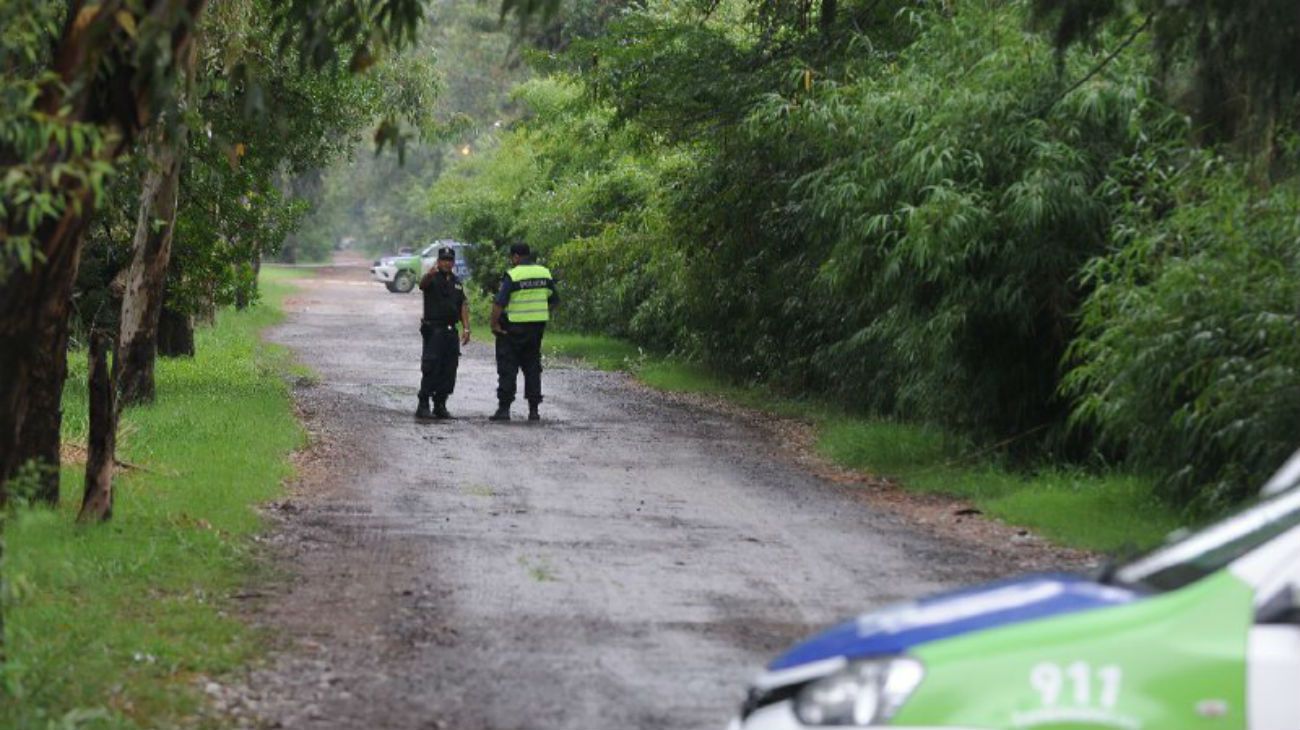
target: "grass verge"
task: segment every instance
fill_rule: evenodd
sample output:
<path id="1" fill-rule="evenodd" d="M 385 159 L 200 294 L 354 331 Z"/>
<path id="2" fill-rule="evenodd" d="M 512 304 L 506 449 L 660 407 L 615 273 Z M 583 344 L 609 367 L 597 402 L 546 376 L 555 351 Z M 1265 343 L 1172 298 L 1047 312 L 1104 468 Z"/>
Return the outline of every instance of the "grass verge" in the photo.
<path id="1" fill-rule="evenodd" d="M 114 517 L 107 525 L 79 526 L 74 523 L 84 475 L 77 464 L 63 467 L 61 508 L 19 510 L 7 526 L 5 578 L 11 586 L 7 610 L 8 660 L 3 668 L 4 694 L 0 696 L 0 728 L 115 728 L 205 726 L 196 679 L 240 668 L 258 653 L 257 636 L 229 614 L 231 596 L 250 576 L 249 536 L 261 525 L 252 505 L 275 496 L 292 470 L 286 456 L 304 441 L 283 375 L 291 369 L 287 351 L 261 342 L 259 332 L 282 319 L 280 308 L 292 272 L 276 271 L 263 278 L 263 304 L 242 312 L 221 312 L 215 326 L 198 331 L 195 359 L 159 360 L 157 403 L 127 411 L 120 429 L 119 459 L 141 467 L 117 475 Z M 85 355 L 72 358 L 64 401 L 66 442 L 84 442 L 86 423 Z"/>
<path id="2" fill-rule="evenodd" d="M 971 457 L 971 447 L 933 428 L 851 415 L 833 404 L 777 396 L 763 388 L 731 384 L 699 366 L 673 359 L 648 355 L 629 343 L 600 335 L 548 332 L 545 341 L 547 354 L 585 359 L 599 369 L 628 371 L 646 384 L 661 390 L 717 396 L 745 406 L 812 421 L 818 430 L 817 451 L 837 465 L 891 478 L 908 490 L 948 495 L 968 500 L 984 513 L 1008 523 L 1026 527 L 1064 546 L 1111 553 L 1126 553 L 1151 547 L 1182 523 L 1178 514 L 1152 496 L 1151 484 L 1137 476 L 1118 473 L 1093 474 L 1076 468 L 1058 467 L 1026 472 L 1004 468 L 992 457 Z"/>
<path id="3" fill-rule="evenodd" d="M 611 371 L 623 370 L 636 371 L 642 367 L 647 355 L 639 348 L 625 341 L 607 337 L 547 330 L 544 340 L 544 348 L 548 354 L 580 359 L 596 369 Z"/>

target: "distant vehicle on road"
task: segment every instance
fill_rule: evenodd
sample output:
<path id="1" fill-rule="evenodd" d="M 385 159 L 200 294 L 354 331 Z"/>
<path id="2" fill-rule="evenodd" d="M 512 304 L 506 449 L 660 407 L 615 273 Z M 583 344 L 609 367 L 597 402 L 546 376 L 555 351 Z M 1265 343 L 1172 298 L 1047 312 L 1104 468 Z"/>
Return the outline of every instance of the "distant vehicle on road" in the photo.
<path id="1" fill-rule="evenodd" d="M 389 291 L 395 293 L 407 293 L 413 290 L 421 277 L 435 265 L 438 249 L 445 246 L 453 249 L 457 253 L 453 271 L 461 280 L 468 280 L 472 273 L 466 257 L 467 250 L 473 245 L 448 239 L 435 240 L 417 253 L 400 254 L 375 260 L 370 270 L 374 279 L 384 284 Z"/>
<path id="2" fill-rule="evenodd" d="M 1097 730 L 1295 730 L 1300 722 L 1300 451 L 1266 484 L 1257 503 L 1203 530 L 1180 537 L 1140 559 L 1095 578 L 1066 575 L 1031 576 L 948 593 L 862 616 L 802 643 L 771 663 L 752 685 L 731 730 L 789 730 L 811 728 L 895 727 L 936 730 Z"/>

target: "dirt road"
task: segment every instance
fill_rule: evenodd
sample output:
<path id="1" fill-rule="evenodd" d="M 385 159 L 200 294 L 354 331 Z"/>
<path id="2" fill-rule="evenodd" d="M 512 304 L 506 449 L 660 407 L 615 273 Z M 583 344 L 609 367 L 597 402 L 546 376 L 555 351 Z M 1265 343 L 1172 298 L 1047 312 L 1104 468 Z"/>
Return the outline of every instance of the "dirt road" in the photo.
<path id="1" fill-rule="evenodd" d="M 458 421 L 423 425 L 412 418 L 419 375 L 419 295 L 390 295 L 359 267 L 323 271 L 289 301 L 290 320 L 271 334 L 320 376 L 297 389 L 301 408 L 319 446 L 306 458 L 297 495 L 277 509 L 281 523 L 269 540 L 291 577 L 252 594 L 253 614 L 283 640 L 280 658 L 239 689 L 209 688 L 231 713 L 287 728 L 421 728 L 554 730 L 721 728 L 739 701 L 743 685 L 762 662 L 803 634 L 866 609 L 1002 571 L 964 550 L 922 534 L 780 459 L 762 432 L 735 418 L 671 403 L 617 375 L 548 362 L 542 423 L 490 424 L 496 375 L 485 331 L 465 351 L 451 408 Z"/>

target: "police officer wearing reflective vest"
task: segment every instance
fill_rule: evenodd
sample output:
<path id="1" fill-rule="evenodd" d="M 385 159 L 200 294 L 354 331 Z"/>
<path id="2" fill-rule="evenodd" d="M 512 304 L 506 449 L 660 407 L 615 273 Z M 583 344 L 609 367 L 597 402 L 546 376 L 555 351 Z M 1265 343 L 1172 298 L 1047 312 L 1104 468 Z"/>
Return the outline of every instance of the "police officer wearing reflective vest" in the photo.
<path id="1" fill-rule="evenodd" d="M 468 344 L 470 337 L 469 311 L 463 285 L 453 272 L 455 259 L 454 250 L 448 246 L 439 249 L 435 267 L 426 274 L 419 283 L 424 299 L 420 330 L 423 342 L 421 364 L 422 377 L 416 419 L 447 419 L 452 417 L 446 407 L 446 401 L 454 390 L 461 345 Z M 464 332 L 458 337 L 456 326 L 459 320 Z M 430 398 L 434 404 L 430 411 Z"/>
<path id="2" fill-rule="evenodd" d="M 510 421 L 510 407 L 515 398 L 518 372 L 523 371 L 525 397 L 529 404 L 529 421 L 540 420 L 538 408 L 543 399 L 541 392 L 541 345 L 545 328 L 551 312 L 559 304 L 554 281 L 548 268 L 532 263 L 530 247 L 526 244 L 516 243 L 510 249 L 512 266 L 503 277 L 491 314 L 491 328 L 496 338 L 496 360 L 499 379 L 498 390 L 498 410 L 489 420 Z"/>

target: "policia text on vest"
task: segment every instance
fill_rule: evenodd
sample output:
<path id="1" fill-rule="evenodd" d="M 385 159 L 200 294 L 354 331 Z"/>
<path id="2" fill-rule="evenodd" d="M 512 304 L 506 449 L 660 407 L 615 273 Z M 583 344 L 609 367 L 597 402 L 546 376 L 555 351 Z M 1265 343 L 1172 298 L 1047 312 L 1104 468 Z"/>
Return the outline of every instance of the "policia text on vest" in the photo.
<path id="1" fill-rule="evenodd" d="M 539 420 L 539 406 L 543 399 L 541 391 L 541 346 L 545 328 L 551 312 L 558 303 L 554 280 L 547 267 L 532 263 L 530 248 L 525 244 L 516 244 L 511 247 L 512 268 L 506 272 L 494 303 L 491 320 L 492 331 L 496 336 L 495 350 L 498 375 L 498 409 L 490 420 L 505 421 L 510 420 L 510 407 L 515 398 L 519 371 L 523 371 L 525 397 L 529 404 L 529 420 Z"/>

